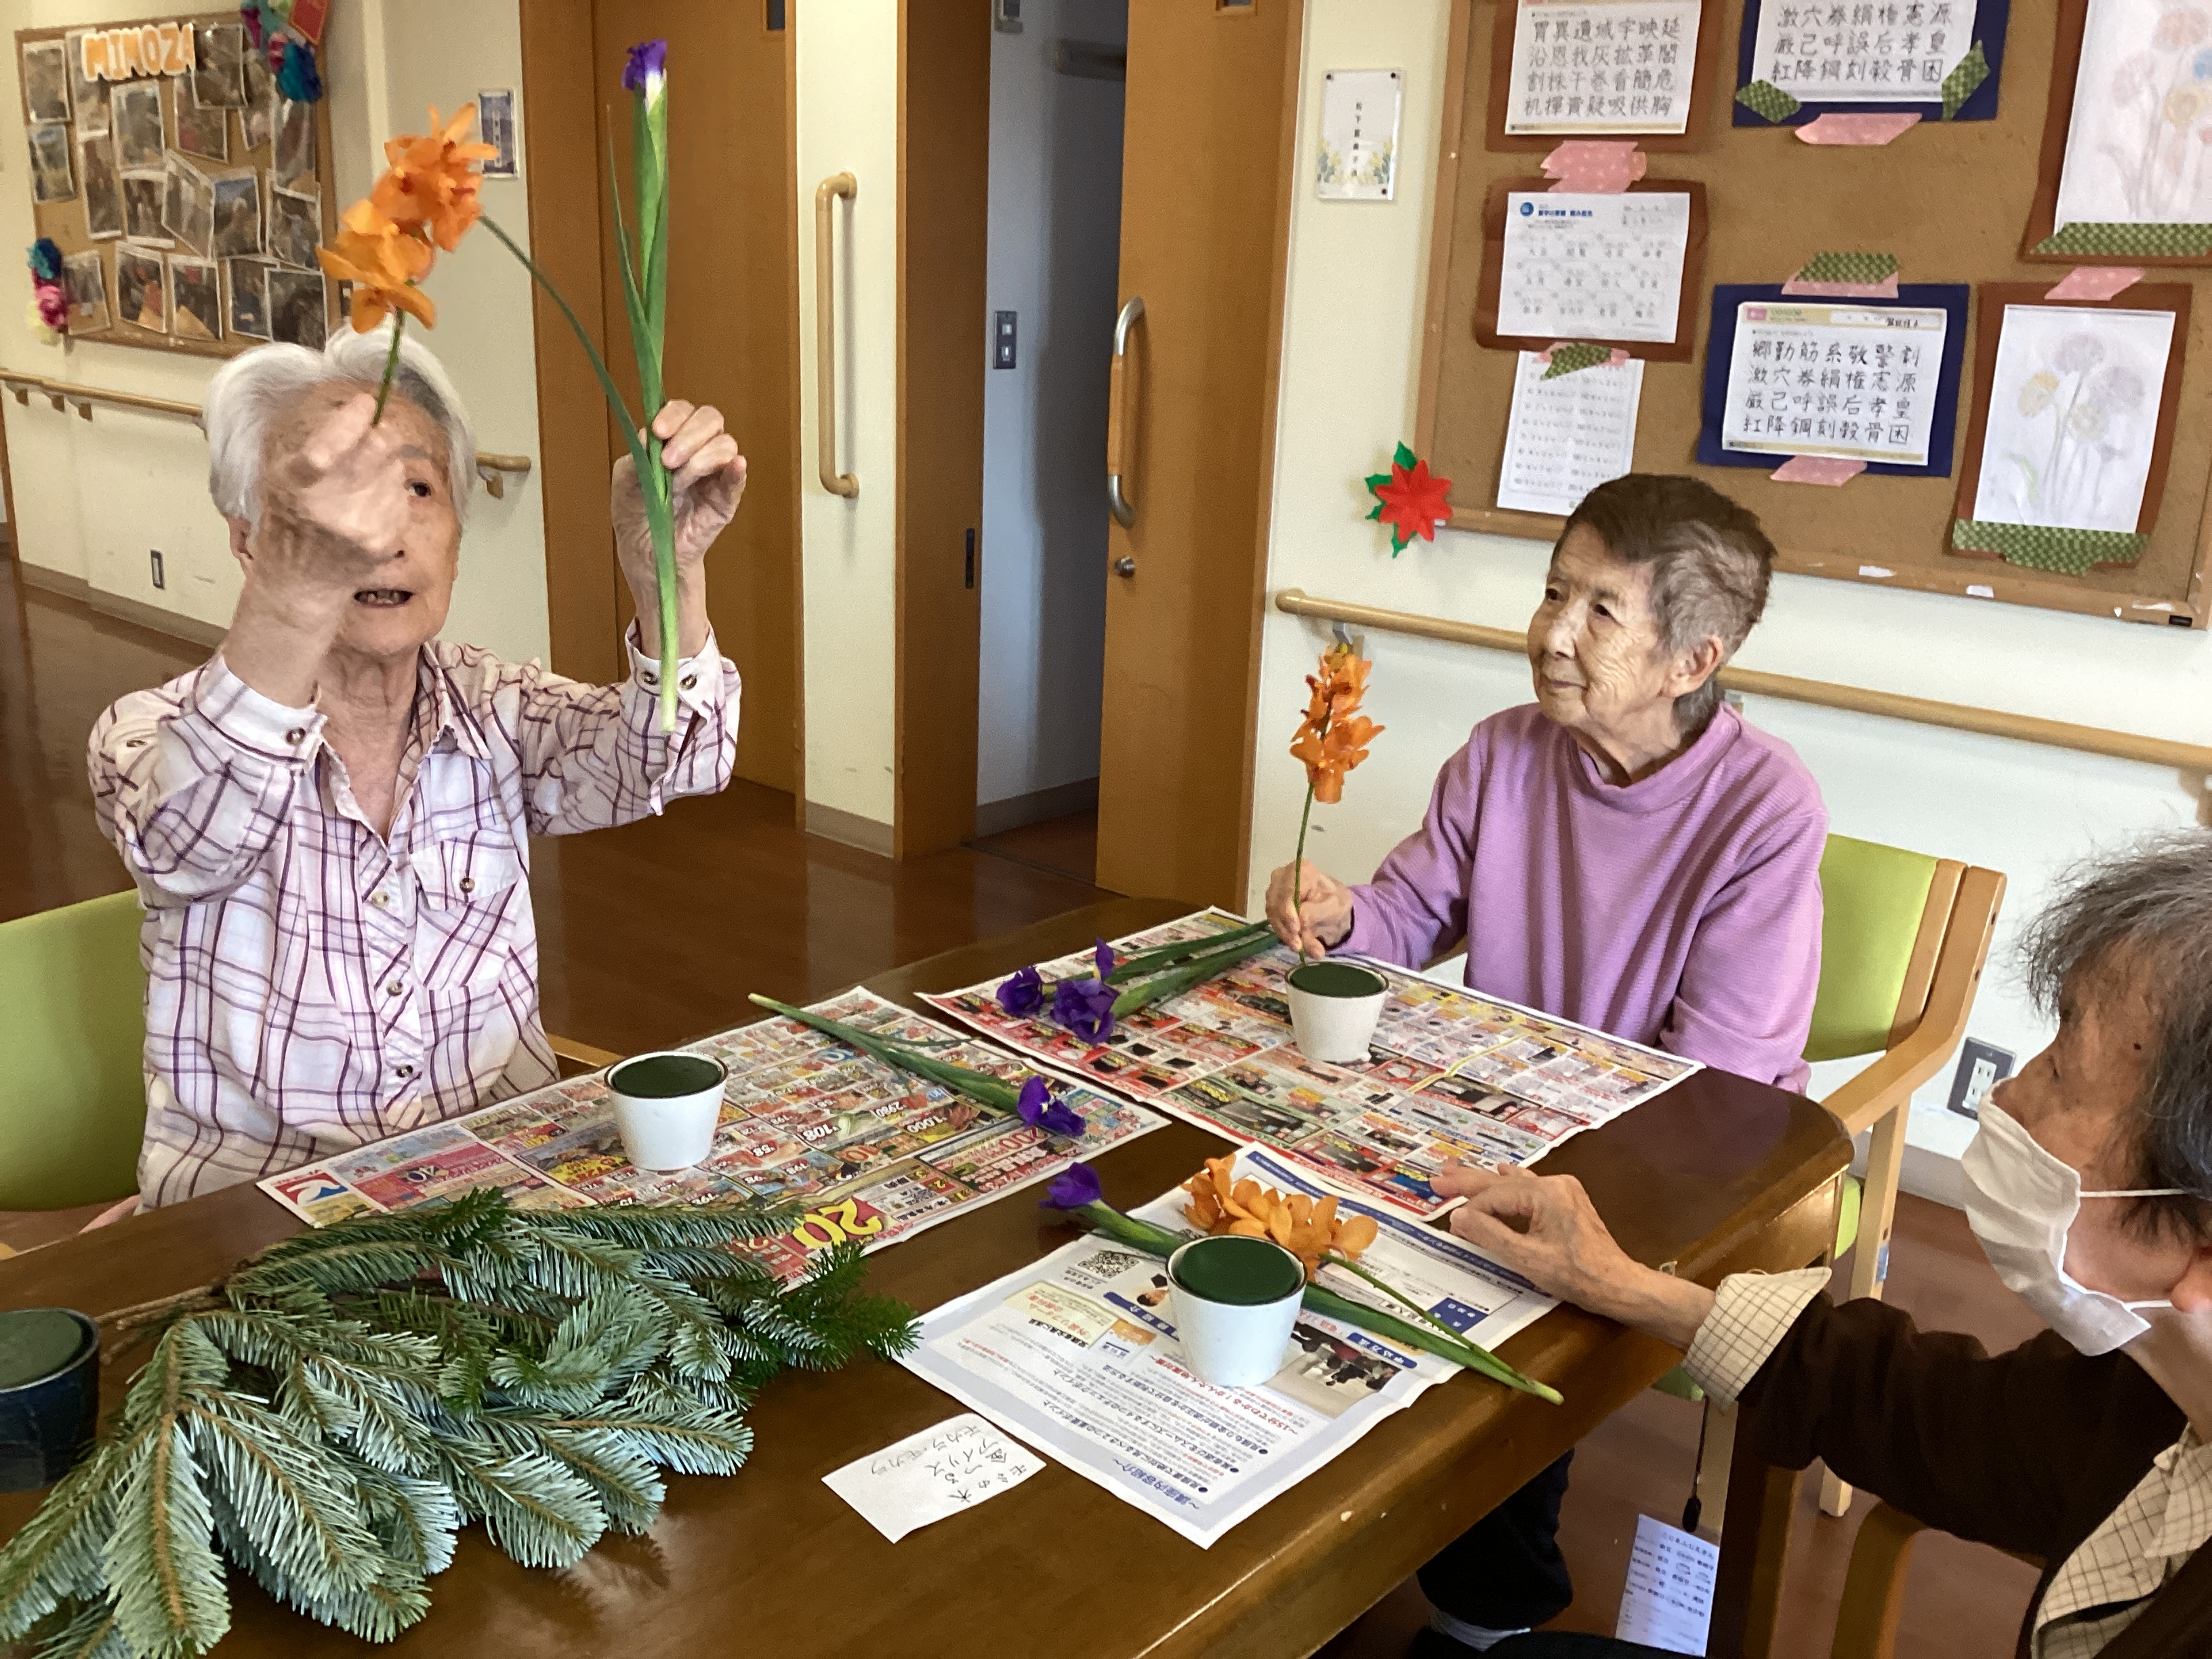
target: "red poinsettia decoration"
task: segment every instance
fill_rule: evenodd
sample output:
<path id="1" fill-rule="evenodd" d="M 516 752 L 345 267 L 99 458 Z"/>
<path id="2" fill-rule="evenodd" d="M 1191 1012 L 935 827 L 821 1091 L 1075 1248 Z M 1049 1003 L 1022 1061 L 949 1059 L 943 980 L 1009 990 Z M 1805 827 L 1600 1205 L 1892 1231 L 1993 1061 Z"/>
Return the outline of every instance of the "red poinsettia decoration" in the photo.
<path id="1" fill-rule="evenodd" d="M 1376 499 L 1376 506 L 1367 516 L 1371 520 L 1379 520 L 1391 530 L 1393 556 L 1397 556 L 1415 536 L 1433 542 L 1435 527 L 1448 521 L 1451 513 L 1447 499 L 1452 480 L 1431 474 L 1426 461 L 1419 459 L 1402 442 L 1397 446 L 1389 473 L 1369 476 L 1364 482 Z"/>

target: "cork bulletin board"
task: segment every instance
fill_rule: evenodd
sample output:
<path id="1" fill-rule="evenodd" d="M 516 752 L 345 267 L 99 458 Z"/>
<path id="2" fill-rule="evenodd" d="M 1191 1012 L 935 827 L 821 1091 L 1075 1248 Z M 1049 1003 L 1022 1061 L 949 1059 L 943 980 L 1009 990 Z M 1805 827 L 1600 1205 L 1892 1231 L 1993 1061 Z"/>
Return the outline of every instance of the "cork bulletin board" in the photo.
<path id="1" fill-rule="evenodd" d="M 1735 125 L 1731 106 L 1745 0 L 1712 0 L 1698 35 L 1698 75 L 1722 67 L 1677 149 L 1647 141 L 1646 185 L 1702 185 L 1704 230 L 1687 358 L 1671 362 L 1646 352 L 1634 453 L 1636 469 L 1698 475 L 1759 514 L 1788 571 L 2172 626 L 2206 625 L 2207 495 L 2212 490 L 2212 260 L 2025 257 L 2033 220 L 2049 234 L 2051 177 L 2080 52 L 2082 0 L 2010 0 L 1995 118 L 1919 124 L 1882 147 L 1807 144 L 1790 127 Z M 1974 289 L 1947 466 L 1925 477 L 1863 473 L 1838 487 L 1773 482 L 1762 469 L 1698 464 L 1714 286 L 1781 283 L 1818 254 L 1832 252 L 1893 253 L 1902 284 L 1967 284 Z M 2154 507 L 2136 557 L 2063 575 L 1951 544 L 1978 457 L 1996 328 L 1981 313 L 1995 295 L 2041 295 L 2075 265 L 2118 263 L 2162 268 L 2112 303 L 2178 308 L 2176 386 L 2164 396 Z M 1510 0 L 1457 0 L 1452 15 L 1415 445 L 1436 471 L 1453 478 L 1452 526 L 1551 541 L 1562 519 L 1495 507 L 1517 362 L 1516 352 L 1480 344 L 1487 212 L 1498 186 L 1531 173 L 1528 149 L 1498 145 L 1492 89 L 1501 54 L 1510 54 Z"/>
<path id="2" fill-rule="evenodd" d="M 27 170 L 38 234 L 62 250 L 70 337 L 173 353 L 227 357 L 275 337 L 319 348 L 337 320 L 336 295 L 316 264 L 313 249 L 336 232 L 327 100 L 301 105 L 282 99 L 234 10 L 18 32 L 15 37 Z"/>

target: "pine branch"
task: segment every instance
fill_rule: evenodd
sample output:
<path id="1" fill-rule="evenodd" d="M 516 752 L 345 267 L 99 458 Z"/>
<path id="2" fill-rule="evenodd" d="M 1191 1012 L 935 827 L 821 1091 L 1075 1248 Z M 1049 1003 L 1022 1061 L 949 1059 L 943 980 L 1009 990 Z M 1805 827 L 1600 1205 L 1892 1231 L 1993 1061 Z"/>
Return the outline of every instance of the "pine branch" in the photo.
<path id="1" fill-rule="evenodd" d="M 37 1634 L 33 1659 L 131 1659 L 130 1650 L 121 1636 L 117 1613 L 102 1600 L 76 1605 Z"/>

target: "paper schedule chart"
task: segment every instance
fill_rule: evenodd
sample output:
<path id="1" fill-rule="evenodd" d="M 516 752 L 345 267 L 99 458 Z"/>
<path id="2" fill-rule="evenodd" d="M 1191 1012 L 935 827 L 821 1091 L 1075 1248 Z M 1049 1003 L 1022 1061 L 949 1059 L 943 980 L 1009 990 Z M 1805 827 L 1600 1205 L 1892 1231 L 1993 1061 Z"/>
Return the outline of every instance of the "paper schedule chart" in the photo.
<path id="1" fill-rule="evenodd" d="M 1683 276 L 1691 227 L 1691 196 L 1680 190 L 1606 193 L 1511 191 L 1507 198 L 1496 331 L 1502 338 L 1613 340 L 1669 344 L 1677 340 Z"/>

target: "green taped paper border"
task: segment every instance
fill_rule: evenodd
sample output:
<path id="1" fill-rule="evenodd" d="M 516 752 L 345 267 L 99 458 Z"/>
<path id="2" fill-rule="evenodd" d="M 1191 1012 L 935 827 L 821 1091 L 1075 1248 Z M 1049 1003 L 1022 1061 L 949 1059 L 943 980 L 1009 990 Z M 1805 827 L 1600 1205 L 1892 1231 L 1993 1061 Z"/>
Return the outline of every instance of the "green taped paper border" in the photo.
<path id="1" fill-rule="evenodd" d="M 2134 564 L 2146 550 L 2149 538 L 2147 533 L 2121 532 L 1957 519 L 1953 527 L 1952 545 L 1960 550 L 1997 553 L 2008 563 L 2051 574 L 2081 576 L 2100 563 Z"/>
<path id="2" fill-rule="evenodd" d="M 1891 253 L 1832 251 L 1817 253 L 1796 274 L 1795 281 L 1875 285 L 1898 274 L 1900 268 L 1898 257 Z"/>
<path id="3" fill-rule="evenodd" d="M 1611 349 L 1590 343 L 1576 343 L 1554 347 L 1541 380 L 1547 380 L 1608 362 L 1612 356 Z"/>
<path id="4" fill-rule="evenodd" d="M 1980 40 L 1976 40 L 1968 52 L 1945 78 L 1941 86 L 1942 109 L 1942 119 L 1948 121 L 1954 119 L 1959 109 L 1986 80 L 1990 73 L 1990 67 Z"/>
<path id="5" fill-rule="evenodd" d="M 2105 255 L 2179 258 L 2200 258 L 2212 252 L 2212 223 L 2144 223 L 2078 222 L 2068 224 L 2036 245 L 2035 253 L 2069 256 Z"/>
<path id="6" fill-rule="evenodd" d="M 1802 108 L 1801 101 L 1764 79 L 1754 81 L 1738 89 L 1735 100 L 1769 121 L 1779 125 Z"/>

